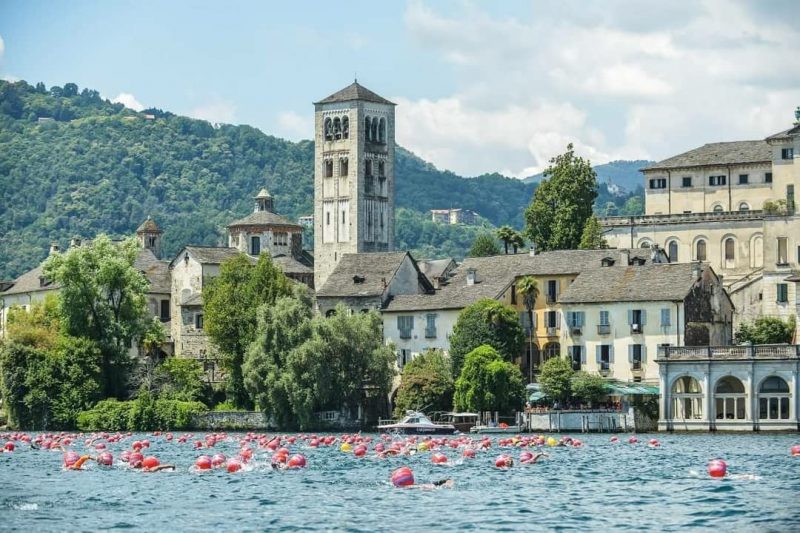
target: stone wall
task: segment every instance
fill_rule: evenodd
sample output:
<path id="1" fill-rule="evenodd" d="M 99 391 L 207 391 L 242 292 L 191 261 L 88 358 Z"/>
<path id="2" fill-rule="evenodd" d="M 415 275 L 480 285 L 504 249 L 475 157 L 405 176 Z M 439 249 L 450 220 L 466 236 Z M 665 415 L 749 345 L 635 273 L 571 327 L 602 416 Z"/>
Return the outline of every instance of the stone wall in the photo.
<path id="1" fill-rule="evenodd" d="M 196 415 L 193 420 L 193 425 L 196 429 L 209 430 L 265 430 L 271 427 L 267 418 L 263 412 L 255 411 L 212 411 Z"/>

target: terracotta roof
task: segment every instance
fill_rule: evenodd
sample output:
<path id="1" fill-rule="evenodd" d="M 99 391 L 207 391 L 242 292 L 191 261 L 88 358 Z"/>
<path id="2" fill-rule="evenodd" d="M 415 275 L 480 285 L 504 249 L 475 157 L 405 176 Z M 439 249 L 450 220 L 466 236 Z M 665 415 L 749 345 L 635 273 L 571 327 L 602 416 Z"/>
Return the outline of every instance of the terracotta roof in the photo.
<path id="1" fill-rule="evenodd" d="M 408 252 L 377 252 L 374 253 L 344 254 L 324 284 L 317 292 L 317 297 L 344 297 L 367 296 L 381 296 L 385 290 L 384 281 L 389 284 Z M 361 278 L 359 282 L 354 281 L 355 277 Z"/>
<path id="2" fill-rule="evenodd" d="M 154 220 L 149 216 L 148 216 L 146 220 L 137 228 L 136 233 L 148 232 L 161 233 L 162 232 Z"/>
<path id="3" fill-rule="evenodd" d="M 663 301 L 683 301 L 698 280 L 693 274 L 693 265 L 689 263 L 673 263 L 623 267 L 617 266 L 598 268 L 581 273 L 558 298 L 560 303 L 642 302 Z"/>
<path id="4" fill-rule="evenodd" d="M 359 100 L 383 104 L 395 105 L 394 103 L 380 96 L 359 84 L 356 82 L 335 93 L 314 104 L 325 104 L 339 102 L 343 102 Z"/>
<path id="5" fill-rule="evenodd" d="M 449 309 L 461 309 L 481 299 L 499 297 L 516 278 L 528 275 L 538 276 L 580 274 L 585 271 L 601 268 L 602 259 L 609 257 L 618 261 L 621 250 L 615 249 L 605 250 L 564 250 L 545 252 L 532 256 L 526 253 L 476 258 L 468 258 L 456 268 L 446 282 L 441 284 L 434 294 L 426 295 L 400 295 L 393 297 L 386 307 L 386 311 L 403 311 Z M 638 257 L 650 263 L 651 249 L 630 249 L 630 258 Z M 468 269 L 476 269 L 477 282 L 473 285 L 467 285 L 466 274 Z"/>
<path id="6" fill-rule="evenodd" d="M 290 226 L 300 229 L 303 227 L 293 222 L 287 218 L 277 214 L 267 211 L 254 211 L 243 218 L 230 223 L 227 228 L 239 226 L 266 225 L 273 225 Z"/>
<path id="7" fill-rule="evenodd" d="M 771 148 L 765 140 L 756 140 L 752 141 L 742 141 L 711 143 L 653 164 L 641 170 L 646 171 L 685 168 L 708 166 L 717 166 L 731 164 L 758 163 L 769 163 L 772 159 L 772 153 Z"/>

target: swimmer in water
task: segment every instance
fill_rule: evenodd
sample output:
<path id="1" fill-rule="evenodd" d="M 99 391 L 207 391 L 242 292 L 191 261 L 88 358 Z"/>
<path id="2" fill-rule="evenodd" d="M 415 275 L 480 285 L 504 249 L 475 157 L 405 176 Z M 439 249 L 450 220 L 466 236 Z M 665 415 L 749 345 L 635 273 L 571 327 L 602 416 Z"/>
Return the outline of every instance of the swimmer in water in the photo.
<path id="1" fill-rule="evenodd" d="M 143 472 L 148 472 L 153 473 L 151 472 L 168 471 L 175 471 L 177 466 L 170 464 L 162 464 L 164 465 L 159 465 L 152 467 L 147 468 L 146 466 L 141 469 Z"/>
<path id="2" fill-rule="evenodd" d="M 533 454 L 532 458 L 526 463 L 530 464 L 534 464 L 541 458 L 546 457 L 550 457 L 548 453 L 542 452 L 538 452 Z"/>
<path id="3" fill-rule="evenodd" d="M 73 463 L 69 465 L 65 466 L 65 469 L 70 470 L 83 470 L 83 466 L 86 462 L 90 460 L 94 460 L 94 458 L 88 455 L 82 455 L 78 460 Z"/>
<path id="4" fill-rule="evenodd" d="M 411 488 L 417 488 L 421 490 L 434 490 L 442 488 L 454 488 L 454 480 L 450 479 L 443 479 L 429 483 L 417 485 L 412 485 Z"/>

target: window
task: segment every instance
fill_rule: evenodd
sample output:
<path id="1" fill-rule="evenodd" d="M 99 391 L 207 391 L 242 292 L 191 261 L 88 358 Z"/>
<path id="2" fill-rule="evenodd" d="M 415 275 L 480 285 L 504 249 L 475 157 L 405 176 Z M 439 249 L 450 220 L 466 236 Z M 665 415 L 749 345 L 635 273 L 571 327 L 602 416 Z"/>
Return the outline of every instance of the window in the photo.
<path id="1" fill-rule="evenodd" d="M 630 365 L 632 370 L 641 370 L 643 367 L 645 356 L 646 347 L 642 344 L 630 344 L 629 347 L 628 356 Z"/>
<path id="2" fill-rule="evenodd" d="M 371 135 L 371 118 L 369 117 L 365 117 L 365 140 L 368 142 L 372 140 Z"/>
<path id="3" fill-rule="evenodd" d="M 650 188 L 653 189 L 665 189 L 667 185 L 667 181 L 666 178 L 655 178 L 649 180 Z"/>
<path id="4" fill-rule="evenodd" d="M 749 176 L 746 174 L 740 174 L 739 177 L 739 182 L 737 182 L 741 185 L 746 184 L 748 184 Z"/>
<path id="5" fill-rule="evenodd" d="M 798 246 L 797 249 L 797 262 L 800 263 L 800 246 Z"/>
<path id="6" fill-rule="evenodd" d="M 333 131 L 334 137 L 337 141 L 341 139 L 341 120 L 339 117 L 335 117 L 333 123 Z"/>
<path id="7" fill-rule="evenodd" d="M 333 140 L 332 124 L 332 120 L 330 118 L 326 118 L 324 122 L 324 132 L 325 140 L 329 141 Z"/>
<path id="8" fill-rule="evenodd" d="M 326 215 L 326 225 L 330 225 L 330 212 L 327 212 Z"/>
<path id="9" fill-rule="evenodd" d="M 703 240 L 699 240 L 696 245 L 696 261 L 706 261 L 706 242 Z"/>
<path id="10" fill-rule="evenodd" d="M 725 253 L 725 261 L 735 261 L 735 242 L 733 238 L 727 238 L 724 243 Z"/>
<path id="11" fill-rule="evenodd" d="M 613 362 L 613 346 L 604 344 L 602 345 L 596 345 L 596 362 L 600 371 L 609 371 Z"/>
<path id="12" fill-rule="evenodd" d="M 385 164 L 383 161 L 379 161 L 378 164 L 378 176 L 385 176 Z"/>
<path id="13" fill-rule="evenodd" d="M 251 237 L 251 245 L 250 254 L 253 255 L 259 255 L 260 253 L 260 237 L 256 236 L 252 236 L 254 237 Z"/>
<path id="14" fill-rule="evenodd" d="M 425 338 L 436 338 L 436 319 L 437 315 L 430 313 L 426 315 L 426 321 Z"/>
<path id="15" fill-rule="evenodd" d="M 714 186 L 722 186 L 726 185 L 726 176 L 724 175 L 719 175 L 715 176 L 709 176 L 709 185 Z"/>
<path id="16" fill-rule="evenodd" d="M 511 287 L 510 302 L 513 306 L 517 303 L 517 296 L 516 285 L 512 283 Z"/>
<path id="17" fill-rule="evenodd" d="M 326 177 L 332 177 L 333 175 L 333 161 L 324 161 L 325 170 L 324 168 L 325 176 Z"/>
<path id="18" fill-rule="evenodd" d="M 790 390 L 788 385 L 785 380 L 777 376 L 771 376 L 764 380 L 759 389 L 759 419 L 770 419 L 774 420 L 779 419 L 789 419 Z"/>
<path id="19" fill-rule="evenodd" d="M 632 333 L 640 333 L 643 331 L 643 327 L 646 323 L 646 311 L 640 309 L 628 310 L 628 318 Z"/>
<path id="20" fill-rule="evenodd" d="M 725 211 L 721 204 L 717 204 L 713 206 L 713 212 L 717 213 Z"/>
<path id="21" fill-rule="evenodd" d="M 788 303 L 788 284 L 784 283 L 777 283 L 777 303 Z"/>
<path id="22" fill-rule="evenodd" d="M 348 175 L 348 159 L 340 159 L 339 164 L 340 162 L 340 166 L 339 173 L 340 177 L 347 177 Z"/>
<path id="23" fill-rule="evenodd" d="M 546 326 L 549 330 L 550 328 L 555 329 L 559 327 L 559 316 L 557 311 L 547 311 L 545 314 Z"/>
<path id="24" fill-rule="evenodd" d="M 342 118 L 342 134 L 344 139 L 348 139 L 349 137 L 349 118 L 346 116 Z"/>
<path id="25" fill-rule="evenodd" d="M 610 333 L 609 311 L 601 310 L 599 313 L 598 334 L 604 335 Z"/>
<path id="26" fill-rule="evenodd" d="M 165 322 L 170 320 L 170 300 L 166 299 L 167 300 L 161 300 L 160 305 L 160 319 Z"/>
<path id="27" fill-rule="evenodd" d="M 781 151 L 781 158 L 784 160 L 788 160 L 793 159 L 793 148 L 783 148 Z"/>
<path id="28" fill-rule="evenodd" d="M 750 207 L 748 203 L 746 202 L 741 202 L 739 205 L 739 211 L 749 211 L 750 209 Z"/>
<path id="29" fill-rule="evenodd" d="M 661 327 L 669 327 L 671 324 L 671 316 L 670 309 L 668 308 L 662 308 L 661 311 Z"/>
<path id="30" fill-rule="evenodd" d="M 582 364 L 585 364 L 585 357 L 584 352 L 582 346 L 576 345 L 578 346 L 570 346 L 568 349 L 569 353 L 569 357 L 572 364 L 572 368 L 575 372 L 581 370 Z"/>
<path id="31" fill-rule="evenodd" d="M 558 287 L 558 280 L 548 280 L 547 287 L 546 300 L 548 304 L 555 303 L 557 297 Z"/>
<path id="32" fill-rule="evenodd" d="M 782 266 L 788 264 L 788 239 L 785 237 L 777 237 L 777 265 Z"/>
<path id="33" fill-rule="evenodd" d="M 195 328 L 198 330 L 202 330 L 204 325 L 203 314 L 199 313 L 195 315 Z"/>
<path id="34" fill-rule="evenodd" d="M 561 353 L 560 350 L 560 344 L 557 342 L 552 342 L 545 345 L 544 352 L 544 361 L 554 357 L 560 357 Z"/>
<path id="35" fill-rule="evenodd" d="M 673 263 L 678 262 L 678 243 L 675 241 L 671 241 L 668 245 L 668 254 L 669 262 Z"/>
<path id="36" fill-rule="evenodd" d="M 411 351 L 408 349 L 401 349 L 398 358 L 398 365 L 401 369 L 403 367 L 412 360 Z"/>
<path id="37" fill-rule="evenodd" d="M 687 188 L 693 187 L 692 186 L 692 177 L 683 177 L 682 180 L 682 187 Z"/>
<path id="38" fill-rule="evenodd" d="M 767 172 L 766 174 L 765 172 L 765 183 L 772 183 L 772 174 L 771 172 Z"/>
<path id="39" fill-rule="evenodd" d="M 347 211 L 343 210 L 341 212 L 341 220 L 342 224 L 344 224 L 346 220 L 346 212 Z"/>
<path id="40" fill-rule="evenodd" d="M 716 420 L 742 420 L 746 418 L 746 398 L 744 386 L 738 378 L 731 376 L 726 376 L 719 380 L 715 388 L 714 400 Z"/>
<path id="41" fill-rule="evenodd" d="M 372 161 L 370 160 L 366 160 L 365 163 L 365 176 L 372 176 Z"/>
<path id="42" fill-rule="evenodd" d="M 670 418 L 680 420 L 702 419 L 702 415 L 703 395 L 699 383 L 695 378 L 688 376 L 682 376 L 675 381 L 672 388 L 672 402 Z"/>
<path id="43" fill-rule="evenodd" d="M 397 316 L 397 326 L 400 333 L 400 339 L 410 339 L 413 328 L 414 316 Z"/>

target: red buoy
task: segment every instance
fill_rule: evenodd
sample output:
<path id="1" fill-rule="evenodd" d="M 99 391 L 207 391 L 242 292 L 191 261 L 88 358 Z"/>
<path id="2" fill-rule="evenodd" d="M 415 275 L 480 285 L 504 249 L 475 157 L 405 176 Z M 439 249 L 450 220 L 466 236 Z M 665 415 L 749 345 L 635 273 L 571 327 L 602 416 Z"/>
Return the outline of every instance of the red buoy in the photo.
<path id="1" fill-rule="evenodd" d="M 217 453 L 212 456 L 211 461 L 212 467 L 219 467 L 226 463 L 226 458 L 224 454 L 220 453 Z"/>
<path id="2" fill-rule="evenodd" d="M 12 452 L 15 450 L 15 443 L 10 441 L 5 443 L 4 448 L 5 451 Z"/>
<path id="3" fill-rule="evenodd" d="M 791 457 L 792 456 L 800 456 L 800 445 L 795 445 L 790 448 Z"/>
<path id="4" fill-rule="evenodd" d="M 206 455 L 202 455 L 196 459 L 195 464 L 196 468 L 200 470 L 210 470 L 212 467 L 212 462 L 210 457 Z"/>
<path id="5" fill-rule="evenodd" d="M 708 473 L 711 477 L 720 478 L 725 477 L 727 470 L 727 465 L 725 461 L 720 459 L 711 460 L 708 464 Z"/>
<path id="6" fill-rule="evenodd" d="M 449 461 L 448 460 L 447 456 L 441 453 L 434 453 L 431 457 L 432 462 L 435 464 L 445 464 Z"/>
<path id="7" fill-rule="evenodd" d="M 394 486 L 401 487 L 410 486 L 414 484 L 414 479 L 413 472 L 408 466 L 404 466 L 399 468 L 392 472 L 390 479 Z"/>
<path id="8" fill-rule="evenodd" d="M 305 457 L 301 454 L 296 454 L 289 458 L 287 463 L 287 467 L 292 469 L 297 468 L 303 468 L 307 466 L 307 461 Z"/>

